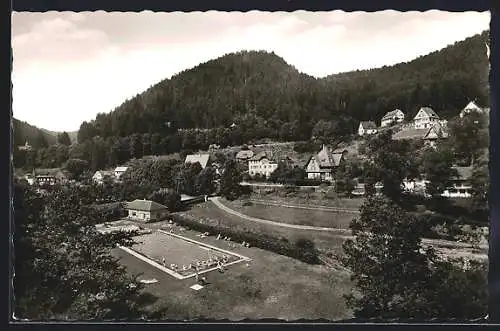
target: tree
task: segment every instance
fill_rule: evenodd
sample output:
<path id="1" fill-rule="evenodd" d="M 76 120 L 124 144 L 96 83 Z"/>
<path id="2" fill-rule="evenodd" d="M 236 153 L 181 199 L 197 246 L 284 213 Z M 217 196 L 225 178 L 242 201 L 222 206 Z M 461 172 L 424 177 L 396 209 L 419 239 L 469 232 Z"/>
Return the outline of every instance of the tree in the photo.
<path id="1" fill-rule="evenodd" d="M 131 237 L 135 233 L 124 233 L 102 234 L 96 231 L 94 225 L 101 217 L 100 212 L 83 209 L 84 192 L 76 188 L 63 188 L 48 195 L 44 201 L 29 187 L 16 185 L 14 195 L 16 231 L 14 241 L 16 248 L 16 276 L 14 280 L 14 291 L 16 299 L 15 315 L 19 318 L 27 318 L 35 320 L 62 319 L 100 320 L 105 319 L 138 319 L 147 315 L 143 309 L 144 305 L 151 304 L 150 300 L 145 301 L 141 292 L 143 285 L 134 277 L 128 276 L 126 271 L 109 252 L 118 245 L 129 246 L 133 243 Z"/>
<path id="2" fill-rule="evenodd" d="M 212 194 L 215 190 L 215 184 L 214 182 L 216 173 L 214 168 L 208 166 L 200 172 L 199 173 L 196 177 L 195 185 L 196 191 L 199 194 L 205 195 Z"/>
<path id="3" fill-rule="evenodd" d="M 342 193 L 348 195 L 346 196 L 351 196 L 351 192 L 354 190 L 355 186 L 354 178 L 358 177 L 356 173 L 357 169 L 357 163 L 351 162 L 342 162 L 336 170 L 335 175 L 335 191 L 338 193 Z"/>
<path id="4" fill-rule="evenodd" d="M 67 132 L 65 131 L 59 134 L 58 134 L 57 138 L 57 142 L 64 145 L 69 146 L 71 145 L 71 140 Z"/>
<path id="5" fill-rule="evenodd" d="M 353 220 L 350 226 L 355 238 L 347 240 L 343 246 L 345 255 L 342 262 L 352 271 L 351 277 L 355 285 L 355 290 L 346 296 L 346 302 L 354 311 L 355 317 L 366 318 L 374 317 L 381 318 L 475 318 L 484 316 L 487 308 L 486 274 L 482 264 L 473 264 L 472 269 L 465 270 L 455 263 L 440 259 L 431 247 L 423 248 L 421 238 L 428 230 L 426 224 L 421 222 L 385 197 L 369 197 L 361 208 L 359 218 Z M 445 280 L 450 280 L 449 284 L 445 284 Z"/>
<path id="6" fill-rule="evenodd" d="M 87 161 L 79 159 L 69 159 L 66 163 L 65 167 L 63 167 L 67 170 L 69 174 L 69 178 L 72 179 L 79 180 L 82 175 L 85 171 L 89 169 L 89 165 Z"/>
<path id="7" fill-rule="evenodd" d="M 156 202 L 162 204 L 167 207 L 170 212 L 175 212 L 179 211 L 183 209 L 183 205 L 181 201 L 181 195 L 176 192 L 172 189 L 156 191 L 149 195 L 148 199 Z"/>
<path id="8" fill-rule="evenodd" d="M 177 185 L 179 189 L 178 193 L 184 193 L 188 195 L 198 195 L 196 181 L 198 176 L 202 170 L 202 168 L 199 162 L 195 163 L 190 163 L 182 165 L 179 173 L 177 179 Z"/>
<path id="9" fill-rule="evenodd" d="M 229 159 L 224 165 L 224 169 L 221 177 L 220 186 L 220 194 L 229 200 L 234 200 L 238 198 L 242 193 L 242 189 L 240 184 L 241 180 L 241 175 L 237 167 L 236 161 Z"/>
<path id="10" fill-rule="evenodd" d="M 450 142 L 455 155 L 467 165 L 474 162 L 475 158 L 479 157 L 483 150 L 487 149 L 489 144 L 489 138 L 488 125 L 489 121 L 488 114 L 485 114 L 477 112 L 471 112 L 462 118 L 458 117 L 450 122 Z"/>
<path id="11" fill-rule="evenodd" d="M 365 147 L 367 155 L 371 155 L 369 159 L 364 165 L 365 189 L 367 185 L 369 192 L 377 181 L 383 184 L 382 192 L 388 197 L 396 202 L 400 201 L 402 193 L 401 185 L 405 178 L 410 179 L 417 177 L 419 174 L 419 167 L 420 161 L 416 155 L 416 147 L 407 141 L 392 140 L 392 134 L 389 130 L 369 140 Z"/>
<path id="12" fill-rule="evenodd" d="M 135 134 L 131 136 L 130 143 L 130 156 L 134 158 L 141 158 L 143 155 L 142 136 Z"/>
<path id="13" fill-rule="evenodd" d="M 433 197 L 437 197 L 447 188 L 452 185 L 452 181 L 454 177 L 458 176 L 457 170 L 453 168 L 453 156 L 451 151 L 439 149 L 435 151 L 428 151 L 423 160 L 423 171 L 425 174 L 428 182 L 426 185 L 426 192 Z"/>
<path id="14" fill-rule="evenodd" d="M 483 157 L 479 157 L 473 165 L 471 181 L 473 202 L 473 208 L 481 210 L 488 210 L 488 197 L 490 182 L 489 176 L 488 159 L 488 155 L 483 155 Z"/>
<path id="15" fill-rule="evenodd" d="M 41 131 L 39 131 L 37 135 L 35 140 L 34 147 L 39 148 L 46 148 L 48 147 L 48 143 L 46 139 L 45 134 Z"/>

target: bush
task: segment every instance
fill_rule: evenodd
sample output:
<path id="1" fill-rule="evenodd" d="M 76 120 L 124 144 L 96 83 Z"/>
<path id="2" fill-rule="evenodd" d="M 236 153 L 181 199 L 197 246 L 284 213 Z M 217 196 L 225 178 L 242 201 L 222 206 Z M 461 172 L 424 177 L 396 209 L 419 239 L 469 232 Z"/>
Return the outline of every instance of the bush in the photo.
<path id="1" fill-rule="evenodd" d="M 295 185 L 300 186 L 319 186 L 322 182 L 321 180 L 315 179 L 303 179 L 301 180 L 297 180 L 295 181 Z"/>
<path id="2" fill-rule="evenodd" d="M 314 246 L 312 241 L 305 239 L 300 239 L 294 244 L 288 242 L 275 237 L 270 236 L 266 234 L 262 234 L 239 230 L 232 228 L 222 228 L 207 224 L 202 224 L 193 219 L 172 213 L 171 217 L 173 221 L 185 227 L 188 227 L 199 232 L 219 233 L 223 236 L 226 236 L 237 242 L 246 242 L 253 246 L 282 255 L 294 258 L 309 264 L 320 264 L 319 253 Z"/>

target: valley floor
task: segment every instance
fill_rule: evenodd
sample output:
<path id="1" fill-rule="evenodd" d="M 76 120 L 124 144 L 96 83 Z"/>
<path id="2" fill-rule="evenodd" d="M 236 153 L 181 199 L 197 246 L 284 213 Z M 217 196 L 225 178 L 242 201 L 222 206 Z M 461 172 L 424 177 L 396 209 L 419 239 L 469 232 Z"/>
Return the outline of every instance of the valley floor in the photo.
<path id="1" fill-rule="evenodd" d="M 183 235 L 223 249 L 235 251 L 252 259 L 248 266 L 244 262 L 228 267 L 223 274 L 216 271 L 206 274 L 209 284 L 199 291 L 194 291 L 189 287 L 195 283 L 195 279 L 178 280 L 154 267 L 119 249 L 113 252 L 132 274 L 141 274 L 140 279 L 155 279 L 159 282 L 146 285 L 146 291 L 159 298 L 152 308 L 161 307 L 166 309 L 163 319 L 188 320 L 199 318 L 239 320 L 272 318 L 288 320 L 307 319 L 317 319 L 338 320 L 350 318 L 351 314 L 345 305 L 343 294 L 349 292 L 351 287 L 348 273 L 342 269 L 334 270 L 322 265 L 310 265 L 294 259 L 252 247 L 248 248 L 233 243 L 215 239 L 215 235 L 200 239 L 197 232 L 186 230 L 182 232 L 178 226 L 174 231 Z M 166 223 L 157 223 L 145 226 L 152 227 L 162 227 Z"/>

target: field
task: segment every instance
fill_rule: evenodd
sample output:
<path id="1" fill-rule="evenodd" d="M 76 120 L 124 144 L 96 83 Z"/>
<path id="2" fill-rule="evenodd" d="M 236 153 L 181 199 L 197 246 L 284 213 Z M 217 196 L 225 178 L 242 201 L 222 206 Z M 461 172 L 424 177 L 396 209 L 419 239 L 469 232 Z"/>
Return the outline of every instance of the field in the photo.
<path id="1" fill-rule="evenodd" d="M 228 251 L 222 251 L 206 245 L 198 241 L 193 241 L 180 235 L 171 234 L 158 230 L 151 233 L 135 237 L 137 243 L 130 248 L 135 251 L 159 264 L 163 264 L 163 259 L 165 259 L 165 266 L 172 271 L 177 278 L 190 277 L 194 275 L 194 267 L 199 263 L 200 274 L 217 267 L 217 261 L 221 261 L 224 259 L 223 265 L 226 265 L 242 261 L 246 258 L 233 254 Z M 169 267 L 174 264 L 179 268 Z"/>
<path id="2" fill-rule="evenodd" d="M 329 198 L 327 194 L 320 192 L 309 193 L 309 197 L 305 192 L 299 192 L 291 194 L 285 194 L 283 187 L 275 189 L 268 189 L 275 192 L 265 193 L 267 190 L 262 190 L 254 189 L 250 197 L 251 200 L 264 200 L 270 202 L 274 202 L 286 204 L 316 206 L 320 207 L 324 206 L 329 207 L 334 207 L 347 209 L 358 210 L 365 200 L 361 198 L 355 198 L 351 199 L 345 198 Z"/>
<path id="3" fill-rule="evenodd" d="M 338 228 L 347 229 L 351 221 L 356 215 L 352 213 L 333 212 L 329 211 L 300 209 L 275 206 L 270 206 L 254 203 L 247 206 L 244 201 L 232 201 L 223 200 L 221 202 L 230 208 L 249 216 L 269 220 L 291 224 Z"/>
<path id="4" fill-rule="evenodd" d="M 348 273 L 342 269 L 333 270 L 321 265 L 309 265 L 300 261 L 253 247 L 248 248 L 237 245 L 231 248 L 232 243 L 215 239 L 215 235 L 200 239 L 205 243 L 249 257 L 252 262 L 235 264 L 223 273 L 215 271 L 205 274 L 209 284 L 199 291 L 194 291 L 189 287 L 195 283 L 194 279 L 178 280 L 145 262 L 119 249 L 113 252 L 127 268 L 131 274 L 141 274 L 140 279 L 155 279 L 159 282 L 146 285 L 145 291 L 159 298 L 149 309 L 164 308 L 162 319 L 189 320 L 197 318 L 224 319 L 232 320 L 274 318 L 287 320 L 308 319 L 319 319 L 338 320 L 352 317 L 351 312 L 346 308 L 343 295 L 351 290 L 351 284 Z M 198 233 L 187 230 L 174 232 L 199 241 Z M 162 222 L 144 226 L 163 227 Z"/>
<path id="5" fill-rule="evenodd" d="M 209 224 L 251 232 L 271 235 L 280 238 L 284 238 L 292 242 L 300 238 L 304 238 L 312 240 L 318 248 L 338 254 L 342 253 L 342 244 L 346 238 L 336 233 L 322 231 L 306 230 L 279 227 L 277 226 L 252 222 L 243 219 L 237 216 L 226 213 L 215 206 L 213 202 L 206 203 L 192 206 L 191 210 L 179 214 L 186 214 L 201 220 Z"/>

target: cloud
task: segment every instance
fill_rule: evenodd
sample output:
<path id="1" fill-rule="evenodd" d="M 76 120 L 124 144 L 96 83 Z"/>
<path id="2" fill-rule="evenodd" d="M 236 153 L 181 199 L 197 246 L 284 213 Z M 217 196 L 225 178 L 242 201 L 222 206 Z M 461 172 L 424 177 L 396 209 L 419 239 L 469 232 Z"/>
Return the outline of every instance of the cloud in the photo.
<path id="1" fill-rule="evenodd" d="M 75 62 L 87 59 L 100 51 L 107 46 L 108 40 L 106 33 L 103 31 L 95 29 L 80 29 L 76 22 L 83 20 L 73 12 L 72 15 L 66 18 L 57 17 L 49 19 L 45 19 L 35 23 L 30 30 L 24 33 L 13 36 L 12 42 L 14 63 L 17 68 L 22 66 L 21 62 L 25 63 L 32 61 L 32 64 L 38 64 L 42 61 L 46 63 L 57 63 L 61 61 L 70 62 Z"/>

